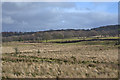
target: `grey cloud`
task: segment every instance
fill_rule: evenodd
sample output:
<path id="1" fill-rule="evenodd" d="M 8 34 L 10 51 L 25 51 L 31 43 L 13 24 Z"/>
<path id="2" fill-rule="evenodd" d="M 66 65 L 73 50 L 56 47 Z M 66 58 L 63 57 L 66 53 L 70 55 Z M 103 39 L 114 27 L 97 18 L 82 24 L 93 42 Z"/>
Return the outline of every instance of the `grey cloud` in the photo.
<path id="1" fill-rule="evenodd" d="M 113 14 L 104 12 L 96 12 L 92 11 L 88 8 L 82 9 L 82 10 L 77 8 L 75 4 L 76 3 L 54 3 L 50 2 L 44 3 L 32 3 L 28 2 L 30 3 L 4 3 L 3 6 L 3 13 L 2 11 L 3 17 L 4 17 L 10 18 L 8 20 L 10 20 L 12 22 L 13 19 L 14 24 L 8 24 L 4 22 L 7 21 L 7 20 L 3 21 L 3 31 L 37 31 L 41 30 L 58 29 L 76 28 L 78 29 L 87 28 L 89 28 L 96 27 L 101 25 L 116 24 L 117 24 L 117 14 Z M 8 16 L 10 17 L 7 17 Z"/>

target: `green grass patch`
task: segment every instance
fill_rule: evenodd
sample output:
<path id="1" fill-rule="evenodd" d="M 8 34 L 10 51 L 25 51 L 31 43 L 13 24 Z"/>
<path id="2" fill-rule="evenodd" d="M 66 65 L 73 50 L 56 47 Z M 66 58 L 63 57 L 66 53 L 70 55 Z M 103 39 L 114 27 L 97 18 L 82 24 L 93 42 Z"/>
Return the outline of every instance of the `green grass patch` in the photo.
<path id="1" fill-rule="evenodd" d="M 56 42 L 69 41 L 78 40 L 82 40 L 82 38 L 78 39 L 76 38 L 71 38 L 69 39 L 54 39 L 46 41 L 48 42 Z M 44 39 L 42 42 L 46 42 Z"/>
<path id="2" fill-rule="evenodd" d="M 101 39 L 120 39 L 119 37 L 100 37 L 102 38 L 98 38 Z"/>

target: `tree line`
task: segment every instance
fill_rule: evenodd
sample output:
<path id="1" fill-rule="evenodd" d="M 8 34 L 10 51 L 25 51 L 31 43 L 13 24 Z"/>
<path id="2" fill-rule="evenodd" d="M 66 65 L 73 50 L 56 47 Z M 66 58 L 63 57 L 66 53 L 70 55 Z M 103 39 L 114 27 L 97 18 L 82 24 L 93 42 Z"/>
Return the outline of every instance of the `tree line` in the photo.
<path id="1" fill-rule="evenodd" d="M 108 26 L 104 26 L 97 28 L 93 28 L 89 30 L 80 29 L 76 30 L 72 29 L 60 30 L 51 30 L 47 31 L 31 32 L 2 32 L 2 40 L 3 42 L 14 41 L 24 41 L 35 40 L 39 41 L 44 40 L 46 40 L 47 43 L 47 40 L 54 39 L 60 39 L 71 38 L 75 37 L 80 38 L 82 37 L 83 38 L 95 36 L 106 37 L 106 36 L 110 36 L 115 37 L 113 36 L 118 36 L 118 29 L 120 26 L 120 25 L 110 25 Z"/>

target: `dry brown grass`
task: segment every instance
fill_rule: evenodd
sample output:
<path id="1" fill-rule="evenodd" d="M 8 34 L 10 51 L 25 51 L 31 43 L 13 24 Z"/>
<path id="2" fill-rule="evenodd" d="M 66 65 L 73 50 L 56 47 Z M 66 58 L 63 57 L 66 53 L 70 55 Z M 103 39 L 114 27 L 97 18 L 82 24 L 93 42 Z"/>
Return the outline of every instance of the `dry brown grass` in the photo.
<path id="1" fill-rule="evenodd" d="M 3 55 L 2 62 L 3 68 L 2 66 L 3 71 L 2 75 L 5 79 L 6 77 L 11 78 L 25 78 L 29 77 L 30 78 L 34 77 L 45 78 L 57 78 L 55 77 L 70 78 L 117 78 L 118 76 L 118 50 L 117 48 L 113 46 L 95 45 L 86 45 L 68 44 L 62 44 L 62 45 L 46 43 L 24 43 L 16 42 L 13 42 L 9 43 L 3 43 Z M 15 52 L 14 48 L 17 47 L 20 53 L 19 54 L 15 54 Z M 40 50 L 40 53 L 37 53 L 38 49 Z"/>

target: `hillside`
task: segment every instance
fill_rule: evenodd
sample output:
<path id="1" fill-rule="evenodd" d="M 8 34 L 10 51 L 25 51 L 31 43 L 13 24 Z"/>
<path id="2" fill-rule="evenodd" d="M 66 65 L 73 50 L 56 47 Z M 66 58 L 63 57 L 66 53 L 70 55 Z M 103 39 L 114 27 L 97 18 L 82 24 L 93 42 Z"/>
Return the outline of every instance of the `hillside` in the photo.
<path id="1" fill-rule="evenodd" d="M 2 32 L 3 42 L 6 41 L 19 41 L 34 40 L 43 40 L 56 39 L 60 39 L 71 38 L 78 37 L 76 38 L 85 37 L 99 36 L 103 37 L 110 36 L 115 37 L 113 36 L 118 36 L 118 29 L 120 26 L 120 25 L 110 25 L 106 26 L 102 26 L 97 28 L 93 28 L 89 30 L 79 29 L 75 30 L 77 29 L 70 29 L 62 30 L 64 29 L 60 30 L 51 30 L 47 31 L 31 32 Z"/>
<path id="2" fill-rule="evenodd" d="M 120 25 L 110 25 L 108 26 L 104 26 L 96 28 L 90 29 L 93 30 L 100 31 L 104 30 L 105 31 L 109 31 L 116 30 L 117 32 L 118 28 L 119 26 L 120 28 Z"/>

